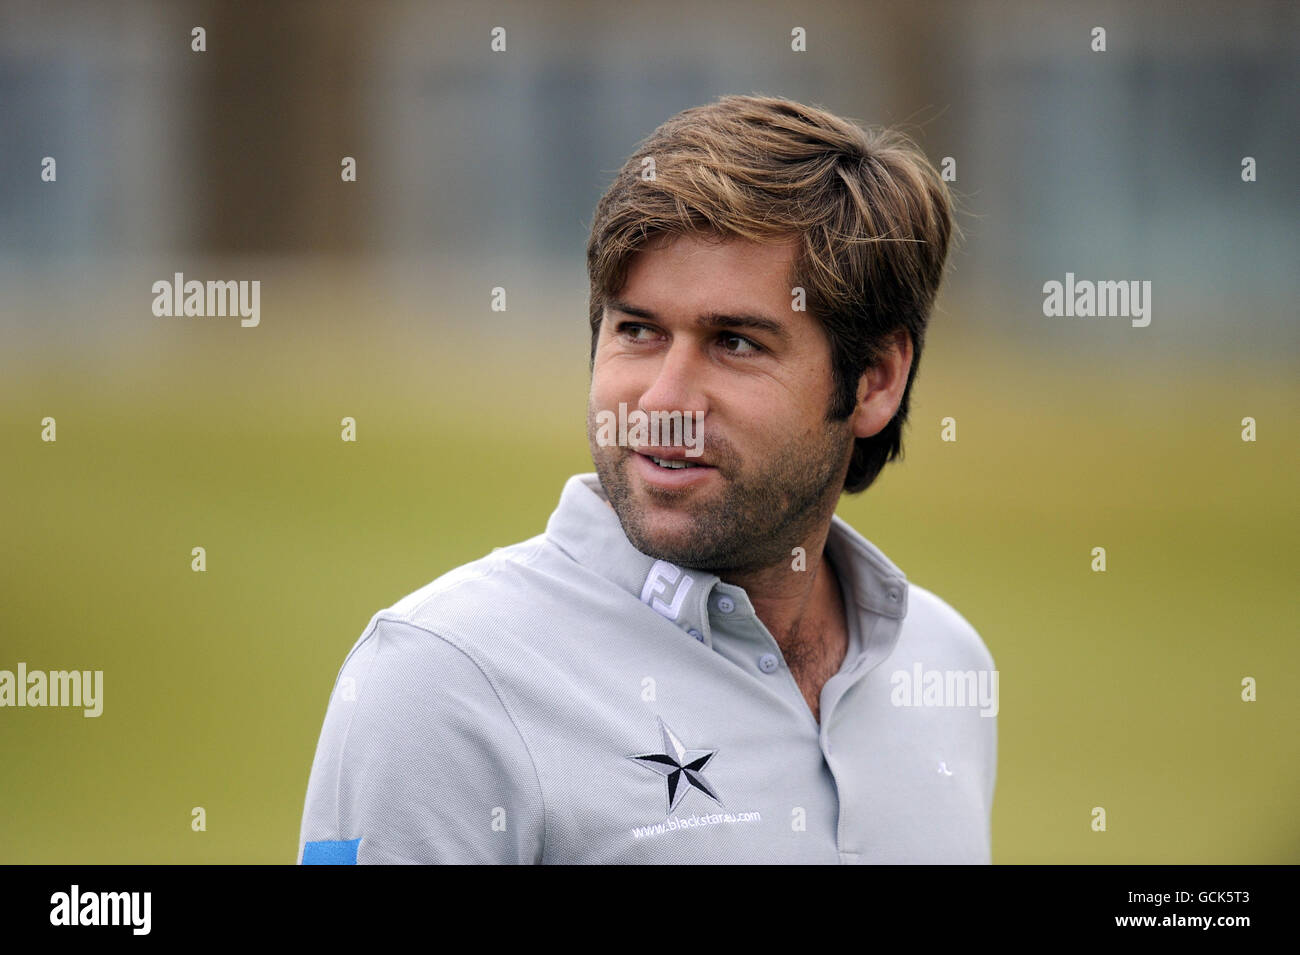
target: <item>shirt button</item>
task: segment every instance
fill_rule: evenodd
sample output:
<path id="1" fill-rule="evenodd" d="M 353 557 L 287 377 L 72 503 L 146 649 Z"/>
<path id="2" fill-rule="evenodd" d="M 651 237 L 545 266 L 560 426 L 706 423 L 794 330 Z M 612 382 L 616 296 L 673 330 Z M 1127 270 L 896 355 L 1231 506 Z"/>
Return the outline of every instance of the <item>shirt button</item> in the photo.
<path id="1" fill-rule="evenodd" d="M 702 634 L 699 630 L 693 628 L 688 630 L 688 633 L 698 641 L 703 642 L 704 638 Z"/>
<path id="2" fill-rule="evenodd" d="M 778 669 L 779 665 L 779 661 L 775 655 L 769 653 L 765 653 L 758 659 L 758 665 L 761 671 L 765 673 L 771 673 Z"/>
<path id="3" fill-rule="evenodd" d="M 717 598 L 716 605 L 717 609 L 722 613 L 729 614 L 735 609 L 735 603 L 733 599 L 726 595 L 722 595 Z"/>

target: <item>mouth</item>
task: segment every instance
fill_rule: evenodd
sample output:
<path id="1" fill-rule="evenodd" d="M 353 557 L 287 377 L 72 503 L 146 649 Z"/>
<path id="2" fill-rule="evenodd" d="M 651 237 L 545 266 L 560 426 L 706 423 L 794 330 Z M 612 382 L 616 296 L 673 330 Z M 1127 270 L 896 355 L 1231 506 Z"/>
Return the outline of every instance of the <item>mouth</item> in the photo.
<path id="1" fill-rule="evenodd" d="M 653 463 L 660 467 L 670 469 L 675 469 L 692 468 L 701 466 L 683 459 L 675 460 L 667 459 L 651 455 L 647 455 Z"/>
<path id="2" fill-rule="evenodd" d="M 701 448 L 693 454 L 689 453 L 692 449 L 680 446 L 641 445 L 631 447 L 630 451 L 648 458 L 660 467 L 671 468 L 698 467 L 712 467 L 710 462 L 703 460 L 703 452 Z"/>
<path id="3" fill-rule="evenodd" d="M 650 449 L 633 450 L 632 455 L 637 471 L 649 485 L 666 488 L 680 488 L 690 486 L 716 473 L 718 469 L 714 466 L 700 461 L 687 459 L 682 448 L 654 448 L 652 454 Z"/>

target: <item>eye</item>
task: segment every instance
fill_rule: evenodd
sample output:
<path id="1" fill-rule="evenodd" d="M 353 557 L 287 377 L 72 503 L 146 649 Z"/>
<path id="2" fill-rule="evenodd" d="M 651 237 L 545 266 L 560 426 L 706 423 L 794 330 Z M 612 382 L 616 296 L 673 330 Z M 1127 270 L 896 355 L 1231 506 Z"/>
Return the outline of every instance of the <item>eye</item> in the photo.
<path id="1" fill-rule="evenodd" d="M 762 352 L 763 348 L 745 337 L 734 334 L 727 334 L 720 336 L 719 341 L 723 346 L 724 350 L 735 355 L 750 355 Z"/>
<path id="2" fill-rule="evenodd" d="M 644 341 L 649 340 L 653 333 L 653 329 L 646 325 L 632 322 L 621 322 L 616 327 L 616 333 L 625 338 L 635 341 Z M 639 334 L 643 332 L 647 334 Z"/>

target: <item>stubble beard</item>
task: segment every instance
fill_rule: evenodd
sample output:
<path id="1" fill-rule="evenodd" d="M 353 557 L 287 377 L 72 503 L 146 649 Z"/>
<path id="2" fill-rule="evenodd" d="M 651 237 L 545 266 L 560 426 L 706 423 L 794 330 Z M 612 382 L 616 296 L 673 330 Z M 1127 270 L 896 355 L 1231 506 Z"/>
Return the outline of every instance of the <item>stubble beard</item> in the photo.
<path id="1" fill-rule="evenodd" d="M 624 447 L 596 445 L 594 411 L 589 409 L 588 428 L 592 456 L 600 482 L 630 543 L 642 553 L 684 567 L 724 575 L 751 572 L 793 560 L 793 552 L 835 509 L 854 442 L 846 422 L 823 421 L 821 428 L 796 446 L 787 446 L 763 464 L 757 472 L 746 472 L 731 445 L 720 435 L 707 436 L 704 455 L 717 469 L 722 489 L 706 494 L 695 488 L 678 490 L 648 487 L 628 475 L 634 450 Z M 689 524 L 687 531 L 656 526 L 655 510 L 670 509 Z"/>

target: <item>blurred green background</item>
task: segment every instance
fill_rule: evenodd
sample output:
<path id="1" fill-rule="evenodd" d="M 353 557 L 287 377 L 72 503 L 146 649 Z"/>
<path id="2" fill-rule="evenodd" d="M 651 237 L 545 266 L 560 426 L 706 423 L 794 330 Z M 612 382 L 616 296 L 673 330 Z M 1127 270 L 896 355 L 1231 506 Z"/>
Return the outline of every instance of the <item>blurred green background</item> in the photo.
<path id="1" fill-rule="evenodd" d="M 103 669 L 104 715 L 86 720 L 77 709 L 0 709 L 0 863 L 293 862 L 311 758 L 336 670 L 373 613 L 455 566 L 542 531 L 567 476 L 592 469 L 584 432 L 588 338 L 582 249 L 594 201 L 640 138 L 677 110 L 729 92 L 774 91 L 877 123 L 930 115 L 922 142 L 932 159 L 957 156 L 966 240 L 941 295 L 916 383 L 905 458 L 839 510 L 911 578 L 955 606 L 980 632 L 1001 670 L 1000 747 L 993 838 L 995 862 L 1300 863 L 1300 654 L 1296 629 L 1298 424 L 1294 118 L 1295 6 L 1200 7 L 1181 33 L 1160 27 L 1179 7 L 1041 9 L 1036 5 L 830 5 L 802 18 L 816 44 L 804 60 L 790 60 L 787 14 L 761 5 L 746 19 L 696 11 L 689 37 L 665 13 L 620 22 L 583 3 L 493 8 L 380 4 L 361 20 L 346 6 L 130 5 L 113 14 L 75 3 L 54 19 L 17 4 L 0 7 L 0 449 L 0 669 Z M 1154 281 L 1153 324 L 1043 318 L 1041 284 L 1065 275 Z M 233 319 L 153 317 L 150 284 L 177 271 L 192 279 L 261 279 L 261 325 L 245 330 Z M 1103 14 L 1112 32 L 1110 60 L 1087 54 L 1087 27 Z M 517 57 L 492 61 L 486 37 L 496 19 L 508 24 Z M 188 51 L 189 25 L 209 23 L 207 60 Z M 338 182 L 338 156 L 360 155 L 358 183 Z M 1241 183 L 1240 156 L 1260 157 L 1261 181 Z M 39 182 L 40 157 L 59 156 L 59 183 Z M 1108 832 L 1090 831 L 1091 807 L 1106 807 Z M 57 418 L 57 443 L 39 440 L 44 416 Z M 358 442 L 340 441 L 342 417 L 356 418 Z M 938 440 L 944 417 L 957 419 L 957 443 Z M 193 546 L 207 548 L 207 572 L 190 571 Z M 509 291 L 506 313 L 488 307 L 495 286 Z M 1090 571 L 1095 546 L 1107 548 L 1108 572 Z M 1245 676 L 1258 680 L 1258 702 L 1240 701 Z M 1258 442 L 1240 440 L 1245 416 L 1258 420 Z M 194 806 L 206 808 L 207 831 L 190 831 Z"/>
<path id="2" fill-rule="evenodd" d="M 580 318 L 565 348 L 471 340 L 419 355 L 367 348 L 363 331 L 313 352 L 288 338 L 213 335 L 162 366 L 63 365 L 56 374 L 6 375 L 3 385 L 7 547 L 3 549 L 4 665 L 105 670 L 105 710 L 97 720 L 63 709 L 0 711 L 4 782 L 1 859 L 8 862 L 293 861 L 308 770 L 334 674 L 372 613 L 454 566 L 542 530 L 567 475 L 591 468 L 582 425 L 587 379 Z M 942 595 L 979 629 L 1001 670 L 1000 757 L 994 820 L 995 862 L 1300 862 L 1297 646 L 1294 619 L 1298 518 L 1295 493 L 1296 386 L 1287 366 L 1097 367 L 958 336 L 939 322 L 923 361 L 905 460 L 839 510 L 918 583 Z M 1242 443 L 1238 421 L 1248 414 L 1260 418 L 1260 442 Z M 58 419 L 58 442 L 40 443 L 38 422 L 48 413 Z M 957 417 L 958 442 L 938 441 L 940 418 Z M 1240 702 L 1241 677 L 1258 679 L 1259 701 Z M 358 442 L 339 440 L 341 416 L 357 418 Z M 207 547 L 208 571 L 190 571 L 190 547 Z M 1091 547 L 1107 547 L 1108 572 L 1090 571 Z M 1107 808 L 1108 832 L 1090 832 L 1090 809 Z M 191 807 L 206 807 L 208 831 L 190 832 Z"/>

